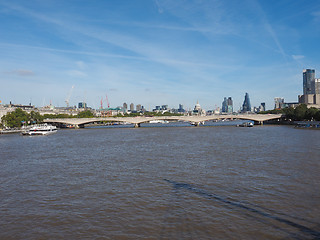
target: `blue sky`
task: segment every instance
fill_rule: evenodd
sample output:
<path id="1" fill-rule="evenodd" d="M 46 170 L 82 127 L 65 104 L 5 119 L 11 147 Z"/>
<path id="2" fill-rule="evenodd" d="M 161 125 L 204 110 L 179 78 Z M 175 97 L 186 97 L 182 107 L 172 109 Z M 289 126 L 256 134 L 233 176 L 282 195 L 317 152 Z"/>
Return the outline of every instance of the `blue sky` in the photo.
<path id="1" fill-rule="evenodd" d="M 124 102 L 144 105 L 148 109 L 164 104 L 177 108 L 180 102 L 186 108 L 193 108 L 198 100 L 202 107 L 208 110 L 221 106 L 224 97 L 233 97 L 235 111 L 243 104 L 245 92 L 249 93 L 252 105 L 259 106 L 261 102 L 266 102 L 267 108 L 272 110 L 274 97 L 284 97 L 287 102 L 297 101 L 297 95 L 302 93 L 302 69 L 307 68 L 316 69 L 316 77 L 320 77 L 320 1 L 316 0 L 172 0 L 13 0 L 0 0 L 0 100 L 4 103 L 16 103 L 27 104 L 31 101 L 33 105 L 40 106 L 47 105 L 51 102 L 56 106 L 65 106 L 65 100 L 74 85 L 70 101 L 73 106 L 84 100 L 92 107 L 96 108 L 100 107 L 100 98 L 107 96 L 112 107 L 120 106 Z"/>

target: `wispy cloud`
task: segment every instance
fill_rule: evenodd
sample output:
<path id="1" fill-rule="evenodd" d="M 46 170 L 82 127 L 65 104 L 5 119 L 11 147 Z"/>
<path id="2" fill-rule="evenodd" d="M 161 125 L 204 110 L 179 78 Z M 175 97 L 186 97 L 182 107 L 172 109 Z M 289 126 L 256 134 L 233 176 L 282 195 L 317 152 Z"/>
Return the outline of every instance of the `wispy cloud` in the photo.
<path id="1" fill-rule="evenodd" d="M 163 9 L 160 4 L 158 0 L 154 0 L 155 6 L 156 6 L 159 13 L 162 14 L 163 13 Z"/>
<path id="2" fill-rule="evenodd" d="M 279 52 L 282 56 L 287 63 L 287 55 L 284 50 L 281 43 L 280 42 L 274 29 L 270 23 L 267 16 L 265 12 L 257 0 L 251 0 L 250 3 L 252 7 L 260 17 L 261 20 L 266 30 L 269 34 L 278 48 Z"/>
<path id="3" fill-rule="evenodd" d="M 81 71 L 77 70 L 70 70 L 66 72 L 68 73 L 67 74 L 72 77 L 79 77 L 84 78 L 82 77 L 87 77 L 87 74 Z"/>
<path id="4" fill-rule="evenodd" d="M 26 77 L 33 76 L 36 74 L 33 71 L 29 70 L 21 69 L 17 69 L 19 70 L 16 70 L 5 72 L 7 74 L 19 76 Z"/>
<path id="5" fill-rule="evenodd" d="M 0 42 L 0 45 L 9 47 L 26 49 L 24 48 L 28 48 L 33 49 L 44 51 L 60 53 L 73 54 L 80 55 L 84 55 L 100 57 L 120 58 L 123 59 L 142 60 L 147 60 L 147 59 L 142 57 L 132 56 L 117 54 L 112 54 L 100 52 L 79 51 L 73 50 L 62 49 L 54 48 L 42 47 L 38 46 L 34 46 L 18 44 L 14 44 L 2 42 Z M 82 64 L 84 67 L 83 62 L 80 61 L 76 63 L 79 67 Z"/>
<path id="6" fill-rule="evenodd" d="M 320 13 L 315 9 L 311 17 L 309 12 L 295 17 L 295 11 L 289 9 L 282 13 L 276 9 L 271 10 L 271 3 L 264 3 L 260 5 L 258 0 L 231 1 L 213 0 L 209 1 L 195 0 L 155 0 L 132 4 L 130 0 L 125 0 L 131 7 L 123 8 L 111 1 L 90 3 L 91 11 L 87 11 L 85 2 L 81 5 L 71 2 L 61 3 L 49 2 L 53 9 L 47 7 L 49 3 L 17 1 L 0 1 L 0 5 L 8 22 L 0 24 L 4 32 L 0 45 L 0 77 L 9 81 L 22 82 L 26 80 L 16 76 L 35 76 L 31 80 L 44 83 L 59 82 L 58 87 L 63 88 L 75 82 L 88 92 L 88 99 L 101 95 L 106 91 L 110 91 L 112 102 L 117 102 L 119 99 L 142 102 L 145 97 L 151 102 L 159 101 L 160 96 L 166 101 L 196 101 L 198 97 L 209 105 L 214 103 L 219 105 L 224 95 L 233 96 L 236 102 L 236 94 L 243 101 L 243 92 L 258 89 L 267 89 L 264 96 L 270 95 L 272 100 L 274 88 L 265 88 L 266 83 L 285 87 L 288 80 L 279 74 L 273 76 L 274 71 L 283 71 L 289 61 L 294 72 L 298 62 L 304 60 L 312 61 L 307 47 L 299 43 L 300 31 L 289 24 L 309 16 L 318 21 Z M 276 16 L 290 12 L 290 23 L 284 16 L 279 23 Z M 25 42 L 20 39 L 25 34 L 14 29 L 18 24 L 28 37 Z M 284 44 L 284 39 L 291 41 Z M 70 6 L 75 7 L 71 12 Z"/>
<path id="7" fill-rule="evenodd" d="M 303 55 L 292 55 L 292 58 L 295 60 L 300 60 L 306 57 Z"/>

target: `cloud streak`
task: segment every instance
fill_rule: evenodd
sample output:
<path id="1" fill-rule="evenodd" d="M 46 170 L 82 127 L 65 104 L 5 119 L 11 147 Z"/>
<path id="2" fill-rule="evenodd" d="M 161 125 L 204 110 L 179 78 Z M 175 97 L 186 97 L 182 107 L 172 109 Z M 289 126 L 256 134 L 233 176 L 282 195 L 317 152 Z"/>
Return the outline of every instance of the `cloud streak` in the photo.
<path id="1" fill-rule="evenodd" d="M 224 96 L 231 96 L 241 102 L 245 91 L 264 88 L 272 101 L 273 95 L 279 94 L 271 88 L 266 88 L 265 82 L 280 83 L 276 86 L 285 86 L 289 81 L 285 76 L 285 72 L 302 70 L 295 68 L 299 62 L 313 59 L 308 48 L 299 42 L 302 32 L 290 25 L 291 21 L 304 19 L 307 14 L 315 20 L 319 15 L 316 10 L 312 15 L 307 11 L 296 17 L 296 10 L 285 14 L 280 25 L 277 18 L 278 10 L 271 7 L 270 3 L 259 4 L 258 1 L 248 0 L 242 2 L 213 0 L 209 1 L 179 1 L 161 0 L 147 1 L 137 4 L 124 0 L 126 4 L 117 5 L 112 1 L 77 4 L 70 2 L 62 3 L 58 6 L 55 2 L 45 3 L 35 4 L 31 2 L 0 2 L 5 14 L 0 25 L 4 31 L 0 46 L 0 71 L 7 74 L 9 79 L 25 76 L 34 76 L 35 81 L 50 82 L 55 81 L 63 88 L 75 82 L 88 90 L 88 99 L 101 94 L 106 89 L 118 89 L 110 92 L 114 102 L 132 94 L 131 99 L 140 99 L 147 94 L 149 102 L 157 101 L 154 92 L 161 92 L 167 101 L 190 101 L 190 105 L 199 98 L 203 105 L 219 105 Z M 31 73 L 11 69 L 33 69 Z M 271 72 L 277 72 L 277 76 L 272 76 Z M 284 45 L 285 39 L 291 40 Z M 16 29 L 19 24 L 21 32 Z M 257 102 L 268 101 L 262 99 Z"/>
<path id="2" fill-rule="evenodd" d="M 13 75 L 17 76 L 26 77 L 34 76 L 36 74 L 33 71 L 24 69 L 17 69 L 19 70 L 8 71 L 10 72 L 5 72 L 6 74 Z"/>

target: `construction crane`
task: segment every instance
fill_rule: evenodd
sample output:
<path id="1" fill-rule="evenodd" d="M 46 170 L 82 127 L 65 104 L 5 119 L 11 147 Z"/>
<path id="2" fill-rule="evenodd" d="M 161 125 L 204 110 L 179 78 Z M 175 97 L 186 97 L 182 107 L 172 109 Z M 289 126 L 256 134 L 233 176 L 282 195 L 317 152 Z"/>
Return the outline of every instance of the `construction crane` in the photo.
<path id="1" fill-rule="evenodd" d="M 66 99 L 65 100 L 67 107 L 69 107 L 69 101 L 73 91 L 74 87 L 74 85 L 70 88 L 72 89 L 68 92 L 70 93 L 68 94 Z"/>
<path id="2" fill-rule="evenodd" d="M 110 104 L 109 103 L 107 93 L 106 96 L 107 107 L 110 108 Z"/>

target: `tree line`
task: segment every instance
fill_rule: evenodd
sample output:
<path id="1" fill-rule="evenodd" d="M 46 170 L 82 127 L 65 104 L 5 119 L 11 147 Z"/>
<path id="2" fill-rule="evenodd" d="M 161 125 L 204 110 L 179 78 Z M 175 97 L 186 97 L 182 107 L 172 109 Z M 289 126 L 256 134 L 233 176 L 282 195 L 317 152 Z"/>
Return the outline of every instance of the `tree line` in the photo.
<path id="1" fill-rule="evenodd" d="M 284 114 L 286 120 L 301 121 L 307 120 L 308 121 L 314 120 L 316 121 L 320 121 L 320 110 L 314 107 L 308 108 L 306 104 L 301 104 L 295 108 L 289 107 L 291 108 L 277 109 L 261 112 L 259 113 L 262 114 Z"/>
<path id="2" fill-rule="evenodd" d="M 38 112 L 32 111 L 28 113 L 19 108 L 18 108 L 13 111 L 8 113 L 1 118 L 1 122 L 0 127 L 19 128 L 25 125 L 38 124 L 42 123 L 44 119 L 63 118 L 90 118 L 94 117 L 94 115 L 90 110 L 86 110 L 78 113 L 77 115 L 65 114 L 46 114 L 42 115 Z M 142 115 L 147 116 L 167 116 L 182 115 L 180 114 L 175 114 L 167 112 L 163 113 L 150 112 L 146 112 Z M 132 117 L 141 116 L 141 114 L 139 113 L 130 113 L 128 114 L 119 114 L 115 117 Z"/>
<path id="3" fill-rule="evenodd" d="M 17 108 L 13 111 L 8 113 L 1 118 L 1 127 L 18 128 L 22 127 L 24 125 L 38 124 L 43 123 L 43 120 L 49 118 L 89 118 L 94 117 L 93 113 L 89 110 L 83 111 L 74 116 L 69 114 L 46 114 L 42 115 L 38 112 L 32 111 L 28 113 L 19 108 Z"/>

